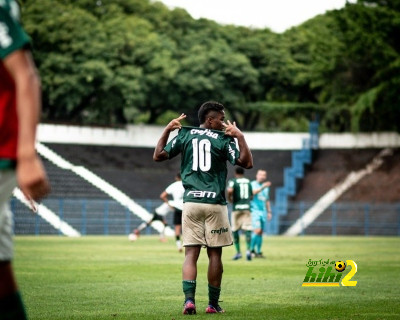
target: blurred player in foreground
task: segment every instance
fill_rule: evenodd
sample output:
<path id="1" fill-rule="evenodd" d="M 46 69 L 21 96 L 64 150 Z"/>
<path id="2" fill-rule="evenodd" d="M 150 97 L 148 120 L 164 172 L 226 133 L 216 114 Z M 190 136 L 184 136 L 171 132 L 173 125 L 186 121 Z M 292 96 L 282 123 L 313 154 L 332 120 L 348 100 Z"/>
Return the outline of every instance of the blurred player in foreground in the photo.
<path id="1" fill-rule="evenodd" d="M 169 203 L 168 197 L 171 196 L 174 202 L 175 207 L 173 207 L 174 213 L 173 224 L 174 222 L 175 230 L 176 244 L 179 252 L 182 252 L 182 244 L 180 239 L 181 233 L 182 218 L 183 200 L 184 190 L 182 182 L 180 173 L 177 173 L 175 177 L 175 181 L 171 184 L 161 193 L 160 197 L 165 203 Z"/>
<path id="2" fill-rule="evenodd" d="M 38 200 L 47 194 L 49 190 L 49 185 L 44 169 L 35 149 L 36 129 L 39 118 L 41 103 L 40 79 L 37 73 L 35 65 L 28 49 L 30 40 L 22 28 L 19 21 L 19 8 L 16 2 L 12 0 L 1 0 L 0 5 L 0 319 L 26 319 L 26 314 L 22 300 L 13 272 L 11 261 L 13 257 L 12 222 L 12 214 L 9 208 L 9 200 L 17 183 L 21 190 L 29 201 Z"/>
<path id="3" fill-rule="evenodd" d="M 231 219 L 232 230 L 236 254 L 233 258 L 234 261 L 242 258 L 240 247 L 240 240 L 239 233 L 241 229 L 245 232 L 246 245 L 247 249 L 246 253 L 246 257 L 249 262 L 252 258 L 250 245 L 251 247 L 252 222 L 250 210 L 250 201 L 253 197 L 251 183 L 249 179 L 244 176 L 244 169 L 238 166 L 235 170 L 235 178 L 229 181 L 227 191 L 228 199 L 233 205 L 233 209 Z"/>
<path id="4" fill-rule="evenodd" d="M 170 122 L 165 128 L 156 146 L 153 157 L 154 161 L 163 161 L 181 154 L 181 172 L 183 184 L 185 189 L 182 222 L 183 233 L 182 237 L 185 250 L 185 258 L 182 270 L 182 283 L 185 300 L 183 314 L 196 314 L 195 298 L 197 271 L 197 263 L 202 246 L 206 247 L 209 260 L 208 271 L 208 289 L 209 303 L 206 309 L 206 313 L 220 313 L 224 311 L 219 305 L 223 269 L 222 260 L 222 247 L 232 245 L 232 236 L 228 216 L 227 204 L 225 194 L 227 171 L 226 162 L 248 168 L 253 166 L 252 154 L 245 140 L 243 133 L 237 128 L 235 123 L 225 122 L 224 106 L 217 102 L 210 101 L 203 103 L 198 112 L 200 127 L 182 127 L 180 121 L 187 117 L 183 114 Z M 178 135 L 167 144 L 170 133 L 179 128 Z M 237 138 L 238 145 L 233 138 Z"/>
<path id="5" fill-rule="evenodd" d="M 272 215 L 269 197 L 269 187 L 271 186 L 271 182 L 267 181 L 267 170 L 258 170 L 256 174 L 256 180 L 252 181 L 251 184 L 253 192 L 253 198 L 250 204 L 251 206 L 251 211 L 253 231 L 251 243 L 251 247 L 252 253 L 256 258 L 265 258 L 261 250 L 263 241 L 263 231 L 265 226 L 266 220 L 266 216 L 269 222 L 272 217 Z"/>

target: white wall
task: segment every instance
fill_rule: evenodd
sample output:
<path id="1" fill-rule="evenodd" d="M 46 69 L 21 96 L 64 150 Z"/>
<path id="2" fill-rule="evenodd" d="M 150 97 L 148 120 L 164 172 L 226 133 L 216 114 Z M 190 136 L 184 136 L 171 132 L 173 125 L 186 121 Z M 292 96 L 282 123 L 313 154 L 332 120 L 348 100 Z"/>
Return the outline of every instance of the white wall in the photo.
<path id="1" fill-rule="evenodd" d="M 154 148 L 164 128 L 160 126 L 142 125 L 130 125 L 123 129 L 114 129 L 95 127 L 69 126 L 62 125 L 40 124 L 38 128 L 37 137 L 38 141 L 46 143 L 54 143 L 99 145 L 120 146 L 143 147 Z M 400 147 L 400 133 L 386 133 L 358 134 L 343 133 L 339 134 L 324 134 L 320 135 L 319 143 L 320 149 L 349 148 L 369 148 Z M 250 148 L 254 150 L 296 150 L 302 148 L 303 140 L 309 137 L 309 133 L 274 133 L 244 132 L 245 136 Z M 171 134 L 171 138 L 176 135 L 177 131 Z"/>
<path id="2" fill-rule="evenodd" d="M 384 133 L 372 133 L 368 134 L 364 133 L 354 134 L 349 133 L 331 134 L 324 134 L 320 135 L 319 141 L 319 145 L 321 149 L 325 149 L 332 148 L 332 149 L 339 148 L 343 149 L 348 148 L 385 148 L 387 147 L 396 148 L 400 147 L 400 134 L 392 132 L 388 132 Z"/>

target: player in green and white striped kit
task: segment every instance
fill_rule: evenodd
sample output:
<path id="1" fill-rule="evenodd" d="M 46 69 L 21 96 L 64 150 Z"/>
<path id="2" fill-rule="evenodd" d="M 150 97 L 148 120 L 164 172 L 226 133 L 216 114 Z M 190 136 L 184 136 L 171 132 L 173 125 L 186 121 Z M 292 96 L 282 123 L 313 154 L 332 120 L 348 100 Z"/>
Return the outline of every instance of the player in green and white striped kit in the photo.
<path id="1" fill-rule="evenodd" d="M 225 195 L 227 171 L 226 162 L 246 168 L 251 168 L 253 164 L 252 156 L 242 133 L 235 124 L 225 120 L 224 106 L 219 103 L 210 101 L 203 104 L 198 111 L 200 127 L 182 127 L 180 121 L 187 117 L 183 114 L 170 122 L 165 128 L 156 146 L 153 157 L 154 161 L 163 161 L 181 154 L 181 174 L 183 185 L 185 189 L 182 222 L 182 237 L 185 250 L 185 259 L 182 270 L 182 282 L 185 299 L 184 314 L 196 314 L 195 298 L 197 271 L 197 262 L 202 246 L 206 247 L 209 260 L 208 277 L 209 304 L 205 313 L 225 312 L 218 304 L 220 294 L 223 268 L 222 263 L 222 247 L 232 245 L 232 238 Z M 176 129 L 180 129 L 177 136 L 167 144 L 170 133 Z"/>

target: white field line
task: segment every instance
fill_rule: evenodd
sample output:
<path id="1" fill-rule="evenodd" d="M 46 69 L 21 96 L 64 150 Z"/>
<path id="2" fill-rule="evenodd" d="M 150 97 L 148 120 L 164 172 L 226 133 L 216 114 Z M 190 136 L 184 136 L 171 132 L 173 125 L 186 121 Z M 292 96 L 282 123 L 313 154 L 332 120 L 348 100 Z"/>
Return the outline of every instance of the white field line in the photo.
<path id="1" fill-rule="evenodd" d="M 31 202 L 26 199 L 22 192 L 19 188 L 14 188 L 13 195 L 26 206 L 32 210 L 32 206 L 34 207 L 36 215 L 37 214 L 50 224 L 56 229 L 58 230 L 63 234 L 70 237 L 78 237 L 82 235 L 79 232 L 66 222 L 61 219 L 52 211 L 44 205 L 37 203 L 34 201 Z"/>

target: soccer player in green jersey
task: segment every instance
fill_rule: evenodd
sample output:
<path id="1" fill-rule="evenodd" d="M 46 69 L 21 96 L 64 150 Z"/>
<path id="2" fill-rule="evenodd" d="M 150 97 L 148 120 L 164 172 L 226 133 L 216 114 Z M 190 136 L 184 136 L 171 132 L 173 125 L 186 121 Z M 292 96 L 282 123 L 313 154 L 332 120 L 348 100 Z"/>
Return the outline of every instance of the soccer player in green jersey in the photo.
<path id="1" fill-rule="evenodd" d="M 231 221 L 234 243 L 237 252 L 233 259 L 233 260 L 237 260 L 243 257 L 240 250 L 240 244 L 239 231 L 242 230 L 245 232 L 245 236 L 247 248 L 246 256 L 249 261 L 251 260 L 251 244 L 252 222 L 250 208 L 250 201 L 252 198 L 252 188 L 250 180 L 244 176 L 244 169 L 238 166 L 235 170 L 235 178 L 229 181 L 227 191 L 228 195 L 228 199 L 233 205 Z"/>
<path id="2" fill-rule="evenodd" d="M 183 291 L 185 295 L 184 314 L 196 314 L 195 298 L 197 271 L 197 263 L 202 245 L 206 247 L 209 260 L 208 273 L 208 287 L 209 303 L 205 313 L 218 313 L 224 311 L 219 305 L 223 269 L 222 260 L 222 247 L 232 245 L 232 238 L 225 195 L 227 171 L 226 162 L 246 168 L 252 168 L 253 164 L 252 155 L 243 134 L 237 127 L 235 122 L 225 121 L 224 106 L 217 102 L 209 101 L 201 105 L 198 112 L 200 127 L 182 127 L 180 121 L 187 117 L 184 114 L 173 120 L 166 126 L 156 146 L 153 157 L 154 161 L 163 161 L 181 154 L 181 174 L 183 185 L 185 189 L 182 222 L 182 238 L 185 249 L 185 258 L 182 270 L 182 279 Z M 178 135 L 167 144 L 170 133 L 179 128 Z"/>
<path id="3" fill-rule="evenodd" d="M 40 79 L 29 49 L 30 40 L 20 24 L 18 4 L 12 0 L 0 0 L 0 7 L 0 319 L 26 319 L 25 310 L 14 275 L 12 266 L 13 246 L 12 214 L 9 208 L 9 201 L 16 184 L 30 201 L 39 199 L 47 194 L 49 190 L 49 184 L 42 163 L 35 150 L 36 125 L 38 123 L 41 105 L 40 94 Z"/>

